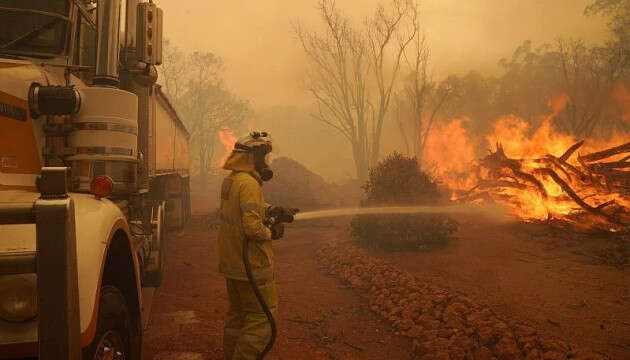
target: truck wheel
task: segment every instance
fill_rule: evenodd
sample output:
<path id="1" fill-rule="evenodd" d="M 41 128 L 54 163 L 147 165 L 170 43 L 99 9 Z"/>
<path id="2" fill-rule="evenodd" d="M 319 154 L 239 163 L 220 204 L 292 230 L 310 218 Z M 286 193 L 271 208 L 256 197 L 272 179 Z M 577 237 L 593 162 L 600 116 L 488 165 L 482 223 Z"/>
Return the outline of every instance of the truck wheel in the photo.
<path id="1" fill-rule="evenodd" d="M 99 310 L 97 322 L 97 330 L 94 338 L 92 342 L 83 352 L 83 359 L 92 360 L 110 359 L 115 360 L 140 360 L 140 341 L 136 341 L 139 337 L 138 330 L 134 330 L 130 314 L 123 294 L 114 286 L 106 285 L 101 288 L 99 303 Z"/>
<path id="2" fill-rule="evenodd" d="M 153 230 L 155 231 L 156 241 L 152 246 L 150 258 L 151 257 L 153 263 L 150 270 L 146 272 L 143 278 L 143 286 L 154 287 L 159 287 L 162 283 L 163 274 L 165 269 L 166 247 L 166 235 L 167 229 L 165 208 L 165 203 L 163 202 L 158 207 L 156 213 L 156 220 L 155 218 L 156 225 Z"/>

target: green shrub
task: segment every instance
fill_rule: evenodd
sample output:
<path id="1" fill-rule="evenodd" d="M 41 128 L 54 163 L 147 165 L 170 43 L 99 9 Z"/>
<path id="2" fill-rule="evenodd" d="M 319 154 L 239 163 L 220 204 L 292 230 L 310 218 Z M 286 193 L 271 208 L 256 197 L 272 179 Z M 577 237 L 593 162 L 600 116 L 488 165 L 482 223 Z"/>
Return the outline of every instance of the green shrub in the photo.
<path id="1" fill-rule="evenodd" d="M 351 223 L 351 233 L 357 240 L 360 246 L 371 248 L 378 248 L 390 251 L 418 251 L 431 250 L 445 245 L 450 241 L 457 230 L 457 223 L 445 215 L 425 214 L 373 214 L 355 216 Z M 369 178 L 363 188 L 366 198 L 362 205 L 369 206 L 424 205 L 436 203 L 440 196 L 435 182 L 425 173 L 420 168 L 417 159 L 394 153 L 379 163 L 369 174 Z"/>
<path id="2" fill-rule="evenodd" d="M 420 168 L 418 161 L 415 157 L 408 157 L 396 152 L 377 164 L 375 168 L 371 169 L 366 184 L 362 187 L 367 197 L 365 204 L 386 205 L 386 204 L 399 205 L 414 205 L 435 203 L 439 199 L 439 194 L 436 183 L 424 172 Z"/>

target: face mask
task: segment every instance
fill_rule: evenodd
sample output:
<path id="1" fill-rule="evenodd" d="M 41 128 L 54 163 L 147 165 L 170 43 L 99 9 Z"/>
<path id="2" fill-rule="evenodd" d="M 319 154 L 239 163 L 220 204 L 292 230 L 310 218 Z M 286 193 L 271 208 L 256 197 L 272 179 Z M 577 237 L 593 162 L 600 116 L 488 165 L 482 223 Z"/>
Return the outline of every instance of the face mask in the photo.
<path id="1" fill-rule="evenodd" d="M 260 175 L 262 180 L 266 182 L 271 180 L 273 177 L 273 172 L 267 165 L 266 167 L 260 168 L 257 167 L 256 169 L 257 171 Z"/>
<path id="2" fill-rule="evenodd" d="M 266 155 L 271 151 L 270 146 L 261 145 L 254 148 L 254 151 L 255 169 L 259 174 L 262 180 L 266 182 L 272 179 L 273 175 L 273 171 L 269 167 L 266 161 Z"/>

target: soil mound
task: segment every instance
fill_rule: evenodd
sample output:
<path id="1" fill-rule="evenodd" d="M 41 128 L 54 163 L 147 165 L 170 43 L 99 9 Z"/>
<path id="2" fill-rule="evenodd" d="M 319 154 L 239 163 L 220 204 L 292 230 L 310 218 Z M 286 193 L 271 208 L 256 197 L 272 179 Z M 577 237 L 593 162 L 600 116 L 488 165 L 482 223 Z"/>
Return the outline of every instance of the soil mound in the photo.
<path id="1" fill-rule="evenodd" d="M 272 180 L 264 184 L 265 199 L 267 203 L 295 207 L 304 210 L 308 209 L 329 208 L 344 206 L 352 206 L 358 203 L 360 195 L 360 187 L 358 183 L 351 182 L 341 185 L 326 182 L 321 176 L 311 171 L 295 160 L 285 157 L 281 157 L 274 160 L 270 166 L 274 172 L 274 176 Z"/>

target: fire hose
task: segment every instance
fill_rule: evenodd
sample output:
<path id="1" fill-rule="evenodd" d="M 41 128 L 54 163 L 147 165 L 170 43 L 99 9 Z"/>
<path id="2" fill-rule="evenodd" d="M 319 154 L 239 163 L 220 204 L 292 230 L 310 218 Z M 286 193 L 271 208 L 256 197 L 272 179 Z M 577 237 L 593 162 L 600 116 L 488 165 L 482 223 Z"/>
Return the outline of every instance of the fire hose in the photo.
<path id="1" fill-rule="evenodd" d="M 262 360 L 271 349 L 273 346 L 277 333 L 276 323 L 273 315 L 268 305 L 263 297 L 252 273 L 248 253 L 249 237 L 244 237 L 242 256 L 246 274 L 249 282 L 251 285 L 255 295 L 265 314 L 271 328 L 271 337 L 263 350 L 256 359 Z"/>
<path id="2" fill-rule="evenodd" d="M 244 264 L 245 270 L 248 280 L 257 299 L 266 316 L 271 329 L 271 336 L 265 347 L 256 359 L 258 360 L 262 360 L 274 345 L 277 334 L 277 328 L 274 316 L 271 311 L 260 290 L 251 270 L 251 265 L 249 260 L 248 251 L 250 239 L 245 235 L 243 243 L 242 259 Z M 298 209 L 284 209 L 280 208 L 279 212 L 275 214 L 270 214 L 270 216 L 264 219 L 263 224 L 271 229 L 276 224 L 293 222 L 294 215 L 300 210 Z"/>

